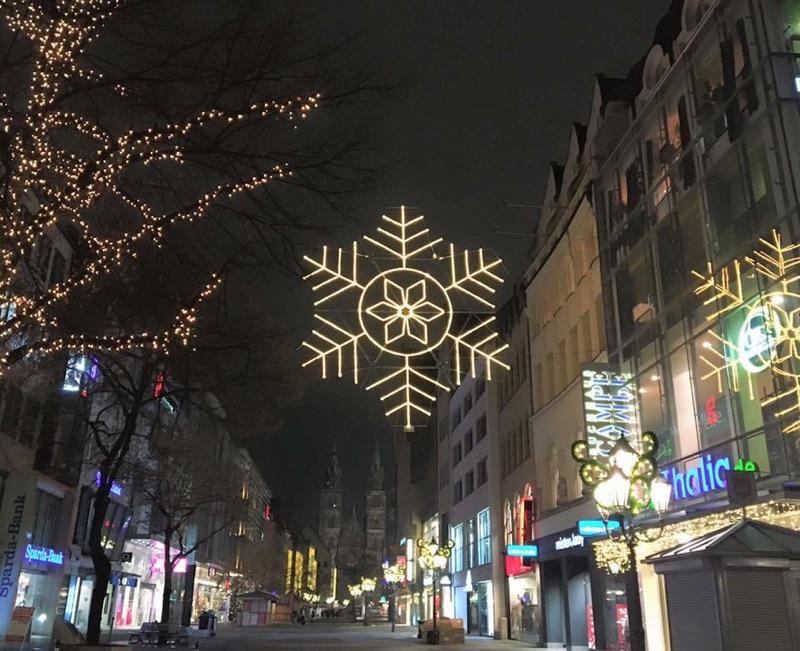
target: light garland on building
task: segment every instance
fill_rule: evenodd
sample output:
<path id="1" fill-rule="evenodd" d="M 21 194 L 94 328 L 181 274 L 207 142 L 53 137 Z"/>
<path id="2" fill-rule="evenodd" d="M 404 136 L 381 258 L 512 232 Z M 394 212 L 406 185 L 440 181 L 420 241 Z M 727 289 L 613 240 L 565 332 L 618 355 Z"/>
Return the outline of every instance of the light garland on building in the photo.
<path id="1" fill-rule="evenodd" d="M 0 2 L 0 16 L 10 30 L 28 39 L 34 50 L 27 105 L 21 111 L 5 98 L 0 98 L 0 130 L 4 134 L 6 187 L 4 210 L 0 211 L 3 240 L 0 244 L 0 296 L 6 313 L 13 306 L 14 316 L 0 321 L 0 375 L 27 353 L 50 354 L 60 351 L 117 351 L 145 347 L 166 352 L 171 344 L 190 345 L 198 308 L 220 285 L 221 276 L 215 273 L 196 296 L 176 314 L 174 325 L 162 332 L 129 334 L 109 337 L 80 334 L 57 336 L 59 325 L 55 314 L 80 288 L 85 288 L 137 257 L 138 249 L 145 242 L 160 246 L 169 226 L 204 218 L 211 209 L 235 197 L 292 176 L 294 172 L 280 163 L 237 182 L 221 183 L 171 212 L 161 212 L 143 198 L 133 196 L 122 180 L 134 166 L 160 162 L 183 166 L 186 137 L 204 128 L 274 119 L 292 124 L 300 122 L 319 106 L 319 95 L 247 103 L 236 110 L 207 107 L 181 120 L 113 133 L 87 115 L 64 109 L 64 97 L 73 87 L 88 88 L 105 81 L 103 73 L 86 67 L 82 56 L 111 16 L 125 4 L 122 0 L 54 0 L 45 4 L 4 0 Z M 81 264 L 74 264 L 66 278 L 48 284 L 31 278 L 27 263 L 35 257 L 53 228 L 67 221 L 81 237 Z M 111 199 L 137 218 L 137 226 L 111 237 L 96 230 L 86 212 L 99 207 L 101 200 L 107 211 Z M 108 90 L 122 98 L 131 95 L 122 84 L 108 84 Z M 87 146 L 68 149 L 63 143 L 88 142 Z M 24 340 L 24 348 L 12 344 Z"/>
<path id="2" fill-rule="evenodd" d="M 437 390 L 450 391 L 450 384 L 442 381 L 436 356 L 441 344 L 450 344 L 453 354 L 453 380 L 456 385 L 468 374 L 476 378 L 480 359 L 485 363 L 486 379 L 491 381 L 494 367 L 509 368 L 498 356 L 508 345 L 501 343 L 493 328 L 495 307 L 490 299 L 502 279 L 496 272 L 501 263 L 499 259 L 487 260 L 483 250 L 456 255 L 453 244 L 444 258 L 436 251 L 443 238 L 428 240 L 429 229 L 423 226 L 423 216 L 408 218 L 405 207 L 401 207 L 397 218 L 384 215 L 376 236 L 363 238 L 377 254 L 366 255 L 360 252 L 356 241 L 349 250 L 339 249 L 333 254 L 326 246 L 319 257 L 304 257 L 312 270 L 306 277 L 320 296 L 313 302 L 318 312 L 328 308 L 333 298 L 349 299 L 347 310 L 358 318 L 349 328 L 317 312 L 318 327 L 303 345 L 313 355 L 302 366 L 320 363 L 323 380 L 331 375 L 342 377 L 351 370 L 354 384 L 361 382 L 364 364 L 379 377 L 367 383 L 365 389 L 379 389 L 387 416 L 401 415 L 404 428 L 413 428 L 416 416 L 428 417 Z M 476 308 L 468 311 L 475 321 L 460 331 L 454 330 L 457 298 L 467 299 Z M 368 276 L 362 270 L 365 260 L 375 264 L 377 272 Z M 443 281 L 442 264 L 449 266 L 449 277 Z"/>
<path id="3" fill-rule="evenodd" d="M 742 520 L 743 509 L 739 507 L 684 519 L 678 522 L 664 525 L 660 538 L 651 542 L 643 541 L 636 548 L 637 559 L 641 561 L 652 555 L 690 541 L 711 532 L 724 528 Z M 797 502 L 785 499 L 780 499 L 747 506 L 744 511 L 748 518 L 791 529 L 800 532 L 800 506 Z M 594 542 L 593 546 L 598 567 L 614 574 L 626 571 L 629 566 L 628 549 L 624 542 L 609 538 Z"/>
<path id="4" fill-rule="evenodd" d="M 705 274 L 692 272 L 701 281 L 694 293 L 705 297 L 704 306 L 715 305 L 716 309 L 705 318 L 712 321 L 732 313 L 739 308 L 746 310 L 742 326 L 734 337 L 719 334 L 712 329 L 708 333 L 712 339 L 704 341 L 700 359 L 707 368 L 701 379 L 716 378 L 719 392 L 723 391 L 723 377 L 728 376 L 733 392 L 742 389 L 738 369 L 744 369 L 744 381 L 750 400 L 756 399 L 754 376 L 768 370 L 786 379 L 789 385 L 784 391 L 760 399 L 763 408 L 774 405 L 779 408 L 774 414 L 777 419 L 789 416 L 792 420 L 781 428 L 787 434 L 800 430 L 800 373 L 796 372 L 800 359 L 800 291 L 795 286 L 800 279 L 797 269 L 800 264 L 799 244 L 785 244 L 780 233 L 773 229 L 770 239 L 760 238 L 759 243 L 763 246 L 744 258 L 750 272 L 768 284 L 777 283 L 778 287 L 749 305 L 745 299 L 742 278 L 742 264 L 738 259 L 715 274 L 710 263 Z"/>

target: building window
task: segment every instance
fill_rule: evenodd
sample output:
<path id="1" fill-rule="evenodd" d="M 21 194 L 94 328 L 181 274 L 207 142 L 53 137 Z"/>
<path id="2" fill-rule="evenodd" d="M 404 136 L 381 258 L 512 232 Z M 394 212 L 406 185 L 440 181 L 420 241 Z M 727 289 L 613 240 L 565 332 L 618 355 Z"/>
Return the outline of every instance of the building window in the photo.
<path id="1" fill-rule="evenodd" d="M 32 545 L 53 548 L 56 541 L 56 533 L 59 517 L 63 504 L 63 498 L 37 488 L 34 521 L 32 529 L 32 536 L 30 541 Z"/>
<path id="2" fill-rule="evenodd" d="M 461 420 L 461 411 L 458 406 L 452 414 L 451 419 L 452 429 L 454 430 L 460 424 Z"/>
<path id="3" fill-rule="evenodd" d="M 464 570 L 464 547 L 463 524 L 460 524 L 452 528 L 452 539 L 454 543 L 453 551 L 451 557 L 451 572 L 457 572 Z"/>
<path id="4" fill-rule="evenodd" d="M 477 565 L 477 542 L 475 522 L 474 517 L 466 522 L 467 528 L 466 536 L 467 538 L 467 565 L 470 569 Z"/>
<path id="5" fill-rule="evenodd" d="M 476 420 L 476 440 L 480 441 L 486 436 L 487 432 L 487 418 L 485 414 Z"/>
<path id="6" fill-rule="evenodd" d="M 476 379 L 475 388 L 475 395 L 476 401 L 485 391 L 486 385 L 486 381 L 483 375 Z"/>
<path id="7" fill-rule="evenodd" d="M 477 482 L 478 486 L 483 485 L 487 480 L 487 458 L 485 457 L 479 461 L 477 465 Z"/>
<path id="8" fill-rule="evenodd" d="M 464 398 L 463 405 L 463 412 L 464 418 L 468 414 L 471 409 L 473 405 L 473 400 L 471 392 Z"/>
<path id="9" fill-rule="evenodd" d="M 456 504 L 460 502 L 463 498 L 463 489 L 462 480 L 459 480 L 454 483 L 453 488 L 453 503 Z"/>
<path id="10" fill-rule="evenodd" d="M 463 439 L 464 443 L 464 454 L 465 456 L 470 453 L 473 448 L 473 434 L 472 429 L 468 430 Z"/>
<path id="11" fill-rule="evenodd" d="M 464 489 L 465 495 L 469 495 L 473 492 L 475 487 L 474 478 L 474 470 L 469 470 L 464 477 Z"/>
<path id="12" fill-rule="evenodd" d="M 453 448 L 453 468 L 461 461 L 462 457 L 462 445 L 459 441 Z"/>
<path id="13" fill-rule="evenodd" d="M 489 507 L 478 513 L 477 517 L 478 521 L 478 564 L 483 565 L 491 563 L 491 533 L 490 512 Z"/>

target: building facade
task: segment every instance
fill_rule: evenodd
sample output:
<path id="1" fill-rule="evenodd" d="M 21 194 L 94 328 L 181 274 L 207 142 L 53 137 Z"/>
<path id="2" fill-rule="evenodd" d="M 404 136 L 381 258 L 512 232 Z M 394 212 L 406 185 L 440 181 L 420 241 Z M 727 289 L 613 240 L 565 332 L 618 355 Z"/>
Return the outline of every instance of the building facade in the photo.
<path id="1" fill-rule="evenodd" d="M 725 494 L 727 472 L 741 460 L 759 469 L 759 490 L 750 517 L 798 530 L 797 507 L 781 488 L 798 471 L 796 356 L 791 337 L 797 302 L 795 264 L 800 225 L 798 218 L 798 150 L 800 143 L 797 52 L 800 39 L 797 3 L 734 0 L 674 2 L 659 27 L 654 44 L 638 67 L 639 84 L 629 110 L 629 128 L 600 166 L 594 186 L 607 325 L 609 363 L 627 378 L 631 392 L 638 397 L 639 431 L 653 431 L 660 441 L 659 466 L 673 488 L 671 523 L 656 542 L 638 546 L 640 561 L 740 518 Z M 688 617 L 677 618 L 678 599 L 657 574 L 652 563 L 639 565 L 648 649 L 682 648 L 687 626 L 696 625 L 693 609 Z M 744 630 L 738 643 L 767 644 L 768 638 Z M 711 632 L 705 648 L 723 648 L 722 631 Z M 788 624 L 778 624 L 773 610 L 771 631 L 787 631 Z M 711 587 L 711 574 L 698 578 L 698 589 Z M 772 584 L 783 579 L 767 572 L 758 578 Z M 713 515 L 689 516 L 699 506 Z M 599 543 L 604 553 L 612 553 L 612 543 Z M 781 590 L 777 601 L 789 599 Z"/>

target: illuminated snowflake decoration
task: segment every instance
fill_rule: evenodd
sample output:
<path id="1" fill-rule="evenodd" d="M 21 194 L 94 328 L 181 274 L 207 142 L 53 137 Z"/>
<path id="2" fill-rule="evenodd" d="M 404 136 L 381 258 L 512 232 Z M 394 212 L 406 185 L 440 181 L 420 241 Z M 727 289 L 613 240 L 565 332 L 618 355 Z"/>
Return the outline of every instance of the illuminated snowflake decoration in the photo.
<path id="1" fill-rule="evenodd" d="M 352 371 L 353 383 L 364 383 L 366 390 L 377 389 L 388 416 L 410 429 L 428 419 L 437 390 L 448 391 L 468 374 L 475 378 L 482 364 L 489 381 L 496 367 L 509 368 L 498 356 L 506 348 L 493 329 L 495 317 L 491 297 L 503 279 L 498 275 L 500 259 L 488 260 L 483 250 L 467 251 L 457 255 L 451 243 L 446 256 L 439 253 L 443 238 L 431 239 L 421 216 L 407 218 L 405 206 L 400 208 L 398 217 L 383 216 L 375 237 L 363 236 L 369 252 L 361 252 L 356 241 L 350 249 L 331 250 L 324 246 L 320 258 L 304 257 L 312 271 L 304 277 L 314 285 L 317 328 L 303 345 L 312 355 L 303 365 L 320 364 L 323 379 L 334 373 L 339 378 Z M 454 363 L 442 363 L 438 357 L 443 350 L 448 350 Z"/>
<path id="2" fill-rule="evenodd" d="M 723 389 L 723 375 L 728 374 L 734 392 L 746 388 L 751 399 L 755 399 L 753 376 L 770 369 L 787 380 L 788 388 L 761 399 L 761 407 L 777 406 L 776 418 L 791 417 L 783 429 L 785 433 L 800 431 L 800 312 L 800 288 L 795 286 L 800 280 L 800 256 L 798 252 L 800 245 L 783 243 L 781 234 L 773 229 L 771 239 L 760 238 L 759 242 L 763 247 L 743 259 L 754 275 L 775 286 L 755 302 L 748 303 L 743 297 L 742 264 L 738 259 L 715 275 L 709 263 L 706 274 L 692 272 L 702 282 L 695 290 L 696 294 L 705 296 L 704 305 L 714 304 L 717 308 L 706 320 L 713 320 L 726 315 L 740 308 L 745 311 L 743 322 L 736 336 L 722 336 L 713 330 L 709 332 L 714 341 L 705 341 L 700 358 L 707 368 L 701 379 L 715 378 L 721 393 Z M 744 388 L 738 369 L 744 369 Z"/>

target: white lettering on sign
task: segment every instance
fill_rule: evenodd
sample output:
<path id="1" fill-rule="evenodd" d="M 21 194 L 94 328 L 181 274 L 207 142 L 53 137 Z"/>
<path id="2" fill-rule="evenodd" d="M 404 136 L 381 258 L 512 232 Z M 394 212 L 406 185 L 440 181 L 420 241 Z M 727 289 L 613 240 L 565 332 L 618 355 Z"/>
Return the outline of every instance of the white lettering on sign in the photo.
<path id="1" fill-rule="evenodd" d="M 573 535 L 559 538 L 555 541 L 555 550 L 561 550 L 579 547 L 583 547 L 584 543 L 584 537 L 578 534 L 571 534 Z"/>
<path id="2" fill-rule="evenodd" d="M 637 397 L 634 384 L 631 380 L 631 374 L 616 372 L 607 367 L 593 365 L 584 367 L 582 371 L 583 402 L 585 423 L 586 439 L 589 445 L 589 456 L 595 458 L 606 458 L 617 439 L 623 436 L 634 438 L 637 433 Z"/>

